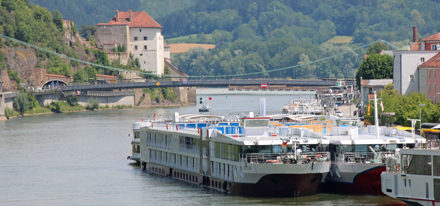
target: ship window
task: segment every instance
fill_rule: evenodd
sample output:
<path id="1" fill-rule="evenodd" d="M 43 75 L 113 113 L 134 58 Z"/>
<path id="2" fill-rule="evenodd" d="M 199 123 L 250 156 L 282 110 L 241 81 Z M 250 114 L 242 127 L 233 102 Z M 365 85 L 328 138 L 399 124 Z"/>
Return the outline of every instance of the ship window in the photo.
<path id="1" fill-rule="evenodd" d="M 434 176 L 440 176 L 440 156 L 434 156 L 433 158 L 433 162 Z"/>
<path id="2" fill-rule="evenodd" d="M 434 199 L 436 200 L 440 200 L 440 179 L 434 179 Z"/>
<path id="3" fill-rule="evenodd" d="M 425 155 L 402 155 L 402 157 L 403 173 L 419 175 L 431 175 L 431 164 L 432 166 L 431 160 L 431 156 Z"/>

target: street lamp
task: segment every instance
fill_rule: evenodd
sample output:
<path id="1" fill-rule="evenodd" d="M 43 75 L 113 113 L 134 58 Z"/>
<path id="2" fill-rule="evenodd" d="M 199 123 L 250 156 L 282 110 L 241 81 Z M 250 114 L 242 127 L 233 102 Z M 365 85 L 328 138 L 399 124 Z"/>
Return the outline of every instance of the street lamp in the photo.
<path id="1" fill-rule="evenodd" d="M 421 106 L 426 106 L 426 104 L 420 103 L 419 106 L 419 113 L 420 127 L 419 134 L 421 135 L 422 124 L 421 126 L 422 123 L 421 114 Z"/>

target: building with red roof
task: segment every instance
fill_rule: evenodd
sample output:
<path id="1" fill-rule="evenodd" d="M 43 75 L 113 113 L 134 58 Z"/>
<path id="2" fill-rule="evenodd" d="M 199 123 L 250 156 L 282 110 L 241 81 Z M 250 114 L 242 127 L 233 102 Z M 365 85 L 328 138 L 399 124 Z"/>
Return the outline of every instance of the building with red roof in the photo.
<path id="1" fill-rule="evenodd" d="M 164 59 L 166 55 L 164 51 L 164 39 L 162 33 L 161 35 L 162 26 L 152 18 L 146 11 L 136 12 L 131 10 L 124 12 L 116 10 L 116 14 L 109 22 L 97 24 L 96 39 L 97 47 L 108 52 L 114 52 L 117 47 L 125 48 L 125 52 L 130 55 L 123 55 L 127 58 L 131 55 L 136 58 L 139 60 L 142 70 L 151 72 L 160 75 L 164 73 Z"/>
<path id="2" fill-rule="evenodd" d="M 419 83 L 419 88 L 420 92 L 426 94 L 429 99 L 433 102 L 435 103 L 439 102 L 440 98 L 440 53 L 438 53 L 432 57 L 428 60 L 426 61 L 418 67 L 420 80 Z"/>
<path id="3" fill-rule="evenodd" d="M 440 32 L 437 33 L 424 38 L 420 39 L 417 38 L 417 27 L 413 27 L 413 42 L 410 46 L 410 51 L 429 51 L 440 50 Z"/>

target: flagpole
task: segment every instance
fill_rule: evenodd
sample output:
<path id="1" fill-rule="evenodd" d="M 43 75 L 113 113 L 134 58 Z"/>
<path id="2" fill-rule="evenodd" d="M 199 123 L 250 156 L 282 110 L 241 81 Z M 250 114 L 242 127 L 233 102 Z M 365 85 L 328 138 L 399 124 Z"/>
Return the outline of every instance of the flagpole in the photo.
<path id="1" fill-rule="evenodd" d="M 379 125 L 378 116 L 377 101 L 376 91 L 374 91 L 374 102 L 375 118 L 376 134 L 376 139 L 379 139 Z"/>

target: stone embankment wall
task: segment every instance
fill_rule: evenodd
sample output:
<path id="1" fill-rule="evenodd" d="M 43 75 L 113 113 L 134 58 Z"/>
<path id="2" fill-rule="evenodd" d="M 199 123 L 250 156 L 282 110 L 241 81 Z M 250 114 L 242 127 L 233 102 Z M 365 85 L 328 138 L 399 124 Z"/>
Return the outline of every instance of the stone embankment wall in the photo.
<path id="1" fill-rule="evenodd" d="M 135 89 L 135 106 L 142 107 L 149 107 L 176 106 L 180 106 L 195 105 L 196 103 L 196 88 L 194 87 L 180 87 L 178 88 L 173 88 L 177 93 L 178 94 L 178 98 L 177 102 L 173 102 L 168 100 L 164 100 L 163 102 L 159 102 L 159 103 L 151 100 L 150 94 L 147 94 L 143 93 L 142 89 Z"/>

